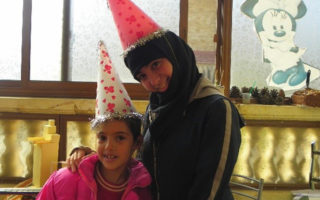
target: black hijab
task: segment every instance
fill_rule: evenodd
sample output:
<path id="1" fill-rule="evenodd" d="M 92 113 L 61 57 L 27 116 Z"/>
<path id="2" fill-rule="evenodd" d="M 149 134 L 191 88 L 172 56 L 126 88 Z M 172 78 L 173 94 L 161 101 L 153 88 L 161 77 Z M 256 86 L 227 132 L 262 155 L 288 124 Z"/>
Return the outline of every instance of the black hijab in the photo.
<path id="1" fill-rule="evenodd" d="M 163 36 L 152 39 L 144 45 L 129 51 L 125 58 L 125 64 L 130 70 L 133 76 L 136 77 L 142 67 L 147 65 L 152 61 L 159 58 L 167 58 L 171 63 L 173 67 L 173 73 L 167 91 L 160 93 L 151 93 L 149 101 L 150 101 L 149 107 L 150 111 L 156 115 L 156 119 L 151 123 L 149 127 L 152 138 L 157 138 L 164 135 L 166 132 L 165 130 L 171 128 L 181 120 L 191 94 L 200 76 L 196 63 L 194 53 L 193 51 L 181 38 L 171 31 L 167 31 Z M 150 113 L 146 113 L 146 118 L 148 119 Z"/>

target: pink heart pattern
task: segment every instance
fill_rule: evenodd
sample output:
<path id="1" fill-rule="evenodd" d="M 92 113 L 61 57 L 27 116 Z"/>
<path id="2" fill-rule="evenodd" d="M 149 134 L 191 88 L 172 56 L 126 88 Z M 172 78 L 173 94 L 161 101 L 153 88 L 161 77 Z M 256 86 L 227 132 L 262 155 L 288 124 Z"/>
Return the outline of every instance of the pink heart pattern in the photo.
<path id="1" fill-rule="evenodd" d="M 113 16 L 124 51 L 130 46 L 137 42 L 138 40 L 151 34 L 159 30 L 160 30 L 160 26 L 147 15 L 137 6 L 130 0 L 107 0 Z"/>
<path id="2" fill-rule="evenodd" d="M 110 93 L 114 93 L 114 86 L 108 86 L 110 87 L 106 86 L 108 87 L 104 87 L 104 89 L 107 94 Z"/>

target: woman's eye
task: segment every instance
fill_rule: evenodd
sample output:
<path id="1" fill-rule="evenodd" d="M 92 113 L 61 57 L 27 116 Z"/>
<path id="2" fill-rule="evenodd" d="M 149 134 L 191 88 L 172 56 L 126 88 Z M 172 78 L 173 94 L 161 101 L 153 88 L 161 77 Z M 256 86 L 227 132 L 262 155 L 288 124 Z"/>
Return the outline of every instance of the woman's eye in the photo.
<path id="1" fill-rule="evenodd" d="M 159 67 L 160 63 L 159 61 L 154 61 L 156 62 L 152 63 L 152 68 L 155 69 Z"/>
<path id="2" fill-rule="evenodd" d="M 139 74 L 138 76 L 137 74 L 137 79 L 140 81 L 144 80 L 146 76 L 143 74 Z"/>

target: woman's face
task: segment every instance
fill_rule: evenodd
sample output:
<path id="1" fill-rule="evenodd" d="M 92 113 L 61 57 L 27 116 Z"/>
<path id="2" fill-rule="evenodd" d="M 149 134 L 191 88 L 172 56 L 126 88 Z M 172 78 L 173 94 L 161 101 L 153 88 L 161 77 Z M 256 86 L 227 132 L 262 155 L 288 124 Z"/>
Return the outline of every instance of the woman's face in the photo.
<path id="1" fill-rule="evenodd" d="M 103 166 L 103 174 L 108 174 L 108 172 L 112 172 L 113 174 L 117 174 L 121 175 L 126 168 L 128 162 L 131 158 L 132 154 L 137 147 L 134 141 L 132 133 L 124 121 L 114 120 L 115 121 L 110 121 L 102 125 L 101 129 L 97 133 L 97 151 L 99 159 Z"/>
<path id="2" fill-rule="evenodd" d="M 171 63 L 168 59 L 164 58 L 160 58 L 150 62 L 150 63 L 140 69 L 140 71 L 136 77 L 140 82 L 145 89 L 150 92 L 157 92 L 161 93 L 166 91 L 168 89 L 171 78 L 172 77 L 173 67 Z"/>

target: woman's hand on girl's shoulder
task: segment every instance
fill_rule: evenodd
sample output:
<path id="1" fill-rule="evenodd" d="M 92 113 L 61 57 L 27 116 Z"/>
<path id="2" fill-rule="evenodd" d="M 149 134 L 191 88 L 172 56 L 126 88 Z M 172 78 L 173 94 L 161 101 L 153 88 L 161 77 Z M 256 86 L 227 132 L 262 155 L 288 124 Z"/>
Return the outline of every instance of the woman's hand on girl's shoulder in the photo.
<path id="1" fill-rule="evenodd" d="M 95 153 L 96 152 L 92 150 L 88 147 L 84 147 L 82 146 L 80 147 L 74 148 L 71 152 L 69 156 L 66 161 L 67 163 L 67 167 L 73 172 L 75 172 L 77 170 L 78 166 L 83 159 Z"/>

